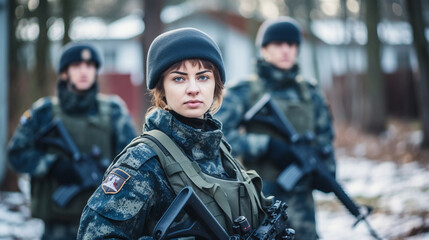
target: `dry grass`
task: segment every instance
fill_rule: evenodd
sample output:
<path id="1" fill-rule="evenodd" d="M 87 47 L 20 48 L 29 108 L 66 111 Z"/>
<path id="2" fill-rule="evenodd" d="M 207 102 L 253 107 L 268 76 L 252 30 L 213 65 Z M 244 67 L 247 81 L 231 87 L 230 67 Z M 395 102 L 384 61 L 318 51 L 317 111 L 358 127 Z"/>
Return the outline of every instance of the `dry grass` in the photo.
<path id="1" fill-rule="evenodd" d="M 335 144 L 338 156 L 342 154 L 351 156 L 362 157 L 374 160 L 387 161 L 393 161 L 400 164 L 416 161 L 420 162 L 424 166 L 428 166 L 429 160 L 429 150 L 421 150 L 419 146 L 419 140 L 421 141 L 420 125 L 414 121 L 395 120 L 389 120 L 387 130 L 381 134 L 377 135 L 366 133 L 355 127 L 349 125 L 338 123 L 335 125 L 336 137 Z"/>

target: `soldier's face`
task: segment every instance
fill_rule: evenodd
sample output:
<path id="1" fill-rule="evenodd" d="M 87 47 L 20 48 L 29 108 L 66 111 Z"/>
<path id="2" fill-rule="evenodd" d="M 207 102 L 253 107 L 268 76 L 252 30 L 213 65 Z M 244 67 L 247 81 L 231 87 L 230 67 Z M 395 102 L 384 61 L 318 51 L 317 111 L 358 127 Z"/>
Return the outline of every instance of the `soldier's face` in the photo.
<path id="1" fill-rule="evenodd" d="M 82 61 L 84 62 L 77 62 L 71 63 L 68 67 L 67 72 L 68 78 L 78 91 L 84 91 L 89 89 L 94 83 L 96 79 L 96 72 L 97 72 L 95 64 L 92 62 L 88 62 Z"/>
<path id="2" fill-rule="evenodd" d="M 272 42 L 267 45 L 261 49 L 262 55 L 266 61 L 272 64 L 278 68 L 285 70 L 289 70 L 295 63 L 297 56 L 298 51 L 298 47 L 296 43 L 278 42 Z"/>
<path id="3" fill-rule="evenodd" d="M 204 114 L 208 111 L 214 101 L 215 79 L 212 70 L 206 69 L 204 67 L 197 64 L 193 65 L 190 61 L 186 61 L 178 69 L 174 69 L 164 73 L 163 84 L 167 104 L 170 109 L 185 117 L 192 118 L 203 118 Z"/>

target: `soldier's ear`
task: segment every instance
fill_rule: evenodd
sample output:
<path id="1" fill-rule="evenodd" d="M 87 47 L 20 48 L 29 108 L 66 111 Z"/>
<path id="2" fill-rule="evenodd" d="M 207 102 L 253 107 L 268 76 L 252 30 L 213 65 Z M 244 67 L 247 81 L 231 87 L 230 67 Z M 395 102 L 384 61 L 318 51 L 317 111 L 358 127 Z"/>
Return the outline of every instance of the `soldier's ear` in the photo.
<path id="1" fill-rule="evenodd" d="M 60 80 L 65 81 L 68 79 L 67 74 L 64 70 L 63 72 L 61 72 L 60 76 Z"/>
<path id="2" fill-rule="evenodd" d="M 270 57 L 268 53 L 267 52 L 266 48 L 264 47 L 263 46 L 260 50 L 260 55 L 266 60 Z"/>

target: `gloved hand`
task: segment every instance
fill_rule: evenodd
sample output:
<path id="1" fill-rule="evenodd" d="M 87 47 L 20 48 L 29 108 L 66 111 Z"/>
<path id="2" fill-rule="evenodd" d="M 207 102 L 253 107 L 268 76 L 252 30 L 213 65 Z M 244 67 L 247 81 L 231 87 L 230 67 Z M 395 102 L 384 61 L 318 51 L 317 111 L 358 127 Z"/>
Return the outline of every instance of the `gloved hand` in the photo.
<path id="1" fill-rule="evenodd" d="M 50 171 L 51 175 L 55 177 L 61 185 L 62 184 L 66 185 L 73 184 L 80 184 L 80 178 L 78 173 L 72 162 L 68 160 L 60 158 L 58 158 L 52 165 Z"/>
<path id="2" fill-rule="evenodd" d="M 266 155 L 264 157 L 268 160 L 272 161 L 273 164 L 278 167 L 282 169 L 289 165 L 290 164 L 295 161 L 295 157 L 290 148 L 288 144 L 282 141 L 275 138 L 270 138 Z"/>

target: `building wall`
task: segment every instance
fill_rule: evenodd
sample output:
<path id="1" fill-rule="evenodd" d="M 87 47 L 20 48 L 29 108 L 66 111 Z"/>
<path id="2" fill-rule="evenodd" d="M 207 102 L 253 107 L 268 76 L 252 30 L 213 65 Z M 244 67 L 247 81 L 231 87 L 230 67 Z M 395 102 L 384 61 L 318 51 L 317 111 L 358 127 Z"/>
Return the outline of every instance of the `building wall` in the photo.
<path id="1" fill-rule="evenodd" d="M 190 17 L 181 19 L 180 21 L 176 21 L 168 25 L 166 30 L 169 30 L 184 27 L 193 27 L 202 30 L 214 39 L 214 40 L 219 46 L 223 55 L 224 62 L 226 70 L 227 80 L 228 85 L 233 84 L 253 71 L 254 67 L 254 46 L 253 41 L 243 34 L 212 18 L 208 15 L 195 14 Z"/>

